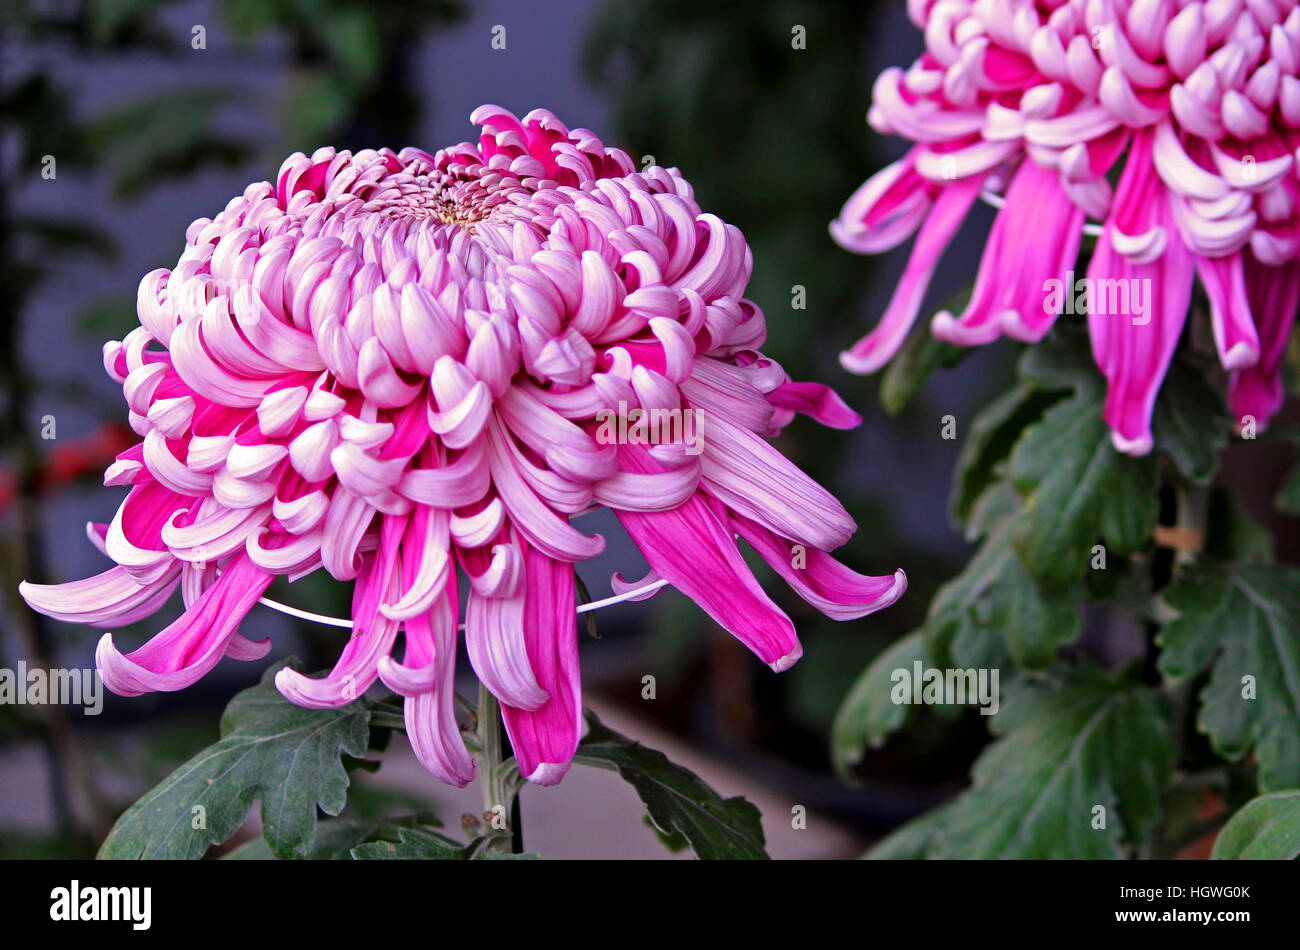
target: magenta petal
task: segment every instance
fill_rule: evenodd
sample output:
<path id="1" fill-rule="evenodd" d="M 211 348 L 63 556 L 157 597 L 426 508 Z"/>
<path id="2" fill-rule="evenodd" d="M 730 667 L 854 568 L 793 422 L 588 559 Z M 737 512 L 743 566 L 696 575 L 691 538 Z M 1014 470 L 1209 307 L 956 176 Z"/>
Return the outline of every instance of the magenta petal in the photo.
<path id="1" fill-rule="evenodd" d="M 444 586 L 444 592 L 429 611 L 407 621 L 404 628 L 406 648 L 402 665 L 386 655 L 379 660 L 379 674 L 387 686 L 405 697 L 404 712 L 408 738 L 419 761 L 432 773 L 449 784 L 462 788 L 476 777 L 476 764 L 467 749 L 456 720 L 455 701 L 455 676 L 458 600 L 455 581 L 453 576 Z"/>
<path id="2" fill-rule="evenodd" d="M 674 511 L 652 513 L 619 511 L 618 516 L 654 572 L 701 606 L 714 619 L 778 672 L 789 668 L 803 653 L 791 621 L 765 594 L 741 556 L 729 525 L 723 522 L 701 492 Z"/>
<path id="3" fill-rule="evenodd" d="M 275 678 L 276 688 L 290 701 L 309 708 L 329 708 L 345 705 L 359 698 L 377 680 L 379 660 L 390 653 L 397 636 L 399 623 L 379 613 L 379 605 L 395 598 L 399 592 L 398 547 L 406 522 L 405 517 L 391 517 L 384 520 L 379 551 L 365 557 L 354 588 L 353 605 L 353 633 L 332 670 L 323 678 L 311 678 L 289 668 L 280 669 Z"/>
<path id="4" fill-rule="evenodd" d="M 1125 227 L 1119 234 L 1140 234 L 1152 228 L 1163 228 L 1168 239 L 1163 251 L 1150 263 L 1137 264 L 1115 250 L 1116 223 L 1108 222 L 1098 243 L 1087 274 L 1094 289 L 1103 281 L 1149 281 L 1148 310 L 1143 323 L 1130 314 L 1104 314 L 1099 306 L 1091 306 L 1088 321 L 1094 356 L 1109 385 L 1103 417 L 1112 429 L 1112 439 L 1117 449 L 1135 455 L 1147 454 L 1154 444 L 1150 426 L 1155 400 L 1180 336 L 1190 301 L 1196 262 L 1176 233 L 1166 194 L 1150 168 L 1135 165 L 1131 157 L 1116 195 L 1116 215 Z"/>
<path id="5" fill-rule="evenodd" d="M 583 705 L 578 657 L 574 569 L 525 545 L 526 588 L 523 626 L 529 662 L 548 698 L 540 708 L 530 711 L 502 704 L 502 716 L 522 774 L 527 780 L 544 785 L 556 785 L 568 770 L 582 730 Z"/>
<path id="6" fill-rule="evenodd" d="M 846 405 L 836 392 L 827 385 L 810 382 L 787 382 L 767 395 L 767 399 L 773 406 L 790 410 L 808 415 L 828 427 L 845 430 L 854 428 L 861 424 L 862 417 Z"/>
<path id="7" fill-rule="evenodd" d="M 926 181 L 915 171 L 915 148 L 908 156 L 883 169 L 861 186 L 844 206 L 839 217 L 831 223 L 830 229 L 833 239 L 846 249 L 860 253 L 878 253 L 896 246 L 910 236 L 920 224 L 930 204 Z"/>
<path id="8" fill-rule="evenodd" d="M 1045 335 L 1057 316 L 1047 308 L 1047 281 L 1063 279 L 1076 257 L 1082 238 L 1083 212 L 1070 201 L 1060 185 L 1058 172 L 1027 158 L 1016 171 L 982 257 L 971 302 L 959 318 L 945 312 L 936 315 L 931 329 L 936 337 L 960 345 L 975 345 L 990 342 L 1004 332 L 1021 339 L 1036 340 Z"/>
<path id="9" fill-rule="evenodd" d="M 1211 306 L 1211 321 L 1215 343 L 1222 365 L 1229 370 L 1239 370 L 1253 365 L 1258 361 L 1260 353 L 1260 341 L 1255 325 L 1244 277 L 1243 251 L 1224 258 L 1197 258 L 1196 267 Z"/>
<path id="10" fill-rule="evenodd" d="M 97 647 L 96 658 L 105 685 L 118 695 L 133 696 L 153 691 L 175 691 L 191 685 L 213 668 L 224 654 L 240 622 L 269 585 L 273 575 L 256 567 L 245 554 L 240 554 L 226 568 L 219 579 L 177 620 L 136 651 L 123 656 L 114 646 L 111 634 L 105 634 Z"/>
<path id="11" fill-rule="evenodd" d="M 122 567 L 116 566 L 105 572 L 83 580 L 57 585 L 37 585 L 23 581 L 18 590 L 32 609 L 63 622 L 92 624 L 101 627 L 129 624 L 152 614 L 168 600 L 180 580 L 181 566 L 177 560 L 158 580 L 141 585 Z"/>
<path id="12" fill-rule="evenodd" d="M 1282 368 L 1288 341 L 1300 301 L 1300 264 L 1294 261 L 1275 267 L 1262 264 L 1248 254 L 1245 262 L 1251 309 L 1261 342 L 1261 357 L 1255 365 L 1235 371 L 1230 379 L 1229 400 L 1232 411 L 1239 424 L 1248 416 L 1255 420 L 1257 429 L 1261 429 L 1281 407 L 1284 399 Z"/>
<path id="13" fill-rule="evenodd" d="M 936 200 L 917 238 L 908 262 L 885 313 L 876 328 L 840 357 L 842 365 L 851 372 L 863 374 L 875 372 L 896 355 L 920 311 L 931 280 L 941 258 L 969 212 L 987 176 L 981 174 L 948 184 Z"/>
<path id="14" fill-rule="evenodd" d="M 738 534 L 754 548 L 767 563 L 783 577 L 800 596 L 827 616 L 837 620 L 856 619 L 891 605 L 899 599 L 907 588 L 906 574 L 900 569 L 892 575 L 869 576 L 856 573 L 825 552 L 812 548 L 803 548 L 771 532 L 743 516 L 731 514 L 731 522 Z"/>
<path id="15" fill-rule="evenodd" d="M 856 525 L 838 500 L 786 458 L 767 440 L 724 419 L 708 416 L 702 429 L 704 449 L 700 457 L 702 468 L 702 484 L 709 494 L 723 501 L 728 507 L 756 520 L 777 532 L 805 544 L 827 550 L 838 548 L 852 535 Z M 620 453 L 620 460 L 625 461 L 626 453 Z"/>

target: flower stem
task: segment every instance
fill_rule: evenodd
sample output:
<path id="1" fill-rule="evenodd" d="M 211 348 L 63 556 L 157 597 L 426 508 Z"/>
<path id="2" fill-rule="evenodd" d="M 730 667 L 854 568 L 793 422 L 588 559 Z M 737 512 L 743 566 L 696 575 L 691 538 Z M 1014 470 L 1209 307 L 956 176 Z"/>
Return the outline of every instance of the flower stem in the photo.
<path id="1" fill-rule="evenodd" d="M 486 687 L 480 684 L 476 718 L 478 727 L 480 776 L 482 782 L 484 815 L 492 839 L 484 846 L 485 853 L 522 853 L 522 830 L 517 799 L 518 792 L 517 769 L 506 739 L 502 732 L 500 707 L 496 699 Z"/>

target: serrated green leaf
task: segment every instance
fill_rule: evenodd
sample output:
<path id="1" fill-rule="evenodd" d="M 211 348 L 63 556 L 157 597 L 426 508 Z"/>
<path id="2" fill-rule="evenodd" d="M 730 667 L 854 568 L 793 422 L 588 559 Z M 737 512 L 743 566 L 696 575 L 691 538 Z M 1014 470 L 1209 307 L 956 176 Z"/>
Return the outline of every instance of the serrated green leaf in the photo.
<path id="1" fill-rule="evenodd" d="M 1300 569 L 1269 565 L 1238 566 L 1206 565 L 1186 572 L 1165 591 L 1163 599 L 1179 615 L 1160 632 L 1160 669 L 1165 676 L 1175 681 L 1210 670 L 1210 678 L 1201 694 L 1197 724 L 1220 754 L 1237 760 L 1253 748 L 1259 762 L 1259 787 L 1266 792 L 1300 786 Z M 1253 699 L 1249 695 L 1248 684 L 1253 684 Z"/>
<path id="2" fill-rule="evenodd" d="M 1239 859 L 1294 860 L 1300 857 L 1300 790 L 1290 790 L 1260 796 L 1247 803 L 1225 825 L 1215 842 L 1211 855 L 1212 859 Z"/>
<path id="3" fill-rule="evenodd" d="M 486 838 L 476 839 L 468 844 L 464 844 L 438 832 L 422 828 L 402 828 L 397 831 L 397 841 L 378 841 L 361 844 L 351 849 L 351 856 L 358 860 L 470 860 L 480 851 Z"/>
<path id="4" fill-rule="evenodd" d="M 275 690 L 273 679 L 278 666 L 267 671 L 260 684 L 238 693 L 222 715 L 220 740 L 190 759 L 123 813 L 104 842 L 98 856 L 104 859 L 199 859 L 211 845 L 225 841 L 243 824 L 254 798 L 260 799 L 264 834 L 272 851 L 281 858 L 309 854 L 316 834 L 317 809 L 334 816 L 344 807 L 349 779 L 341 756 L 363 757 L 368 745 L 369 708 L 364 699 L 336 709 L 316 710 L 293 706 Z"/>
<path id="5" fill-rule="evenodd" d="M 1091 357 L 1090 345 L 1086 331 L 1082 326 L 1058 320 L 1050 334 L 1038 343 L 1026 349 L 1019 361 L 1017 369 L 1022 380 L 1042 390 L 1057 391 L 1102 387 L 1103 380 Z"/>
<path id="6" fill-rule="evenodd" d="M 1152 535 L 1158 518 L 1158 467 L 1153 457 L 1134 458 L 1117 452 L 1111 443 L 1109 430 L 1102 417 L 1102 392 L 1098 386 L 1082 386 L 1068 399 L 1049 408 L 1040 421 L 1028 428 L 1014 449 L 1011 460 L 1012 478 L 1027 501 L 1012 530 L 1012 542 L 1026 568 L 1040 586 L 1061 590 L 1081 579 L 1089 568 L 1092 547 L 1102 538 L 1111 554 L 1129 554 L 1144 546 Z"/>
<path id="7" fill-rule="evenodd" d="M 723 799 L 692 772 L 671 762 L 662 753 L 648 748 L 609 729 L 589 710 L 586 715 L 589 729 L 579 746 L 574 762 L 614 770 L 636 790 L 657 828 L 665 834 L 681 833 L 700 859 L 767 859 L 760 814 L 755 806 L 741 796 Z"/>
<path id="8" fill-rule="evenodd" d="M 1039 418 L 1044 410 L 1058 397 L 1044 393 L 1025 384 L 1019 384 L 993 401 L 976 415 L 957 461 L 949 504 L 950 516 L 956 524 L 966 524 L 975 503 L 998 477 L 997 464 L 1007 458 L 1025 426 Z"/>
<path id="9" fill-rule="evenodd" d="M 911 709 L 909 705 L 894 703 L 890 695 L 893 671 L 899 668 L 910 668 L 917 659 L 929 666 L 929 657 L 925 650 L 922 632 L 918 630 L 904 637 L 883 651 L 861 674 L 848 693 L 837 713 L 832 728 L 832 763 L 843 779 L 851 780 L 851 769 L 859 762 L 867 746 L 879 746 L 891 734 L 903 726 Z"/>
<path id="10" fill-rule="evenodd" d="M 422 812 L 398 818 L 343 818 L 319 820 L 310 852 L 301 856 L 313 860 L 350 860 L 352 849 L 364 843 L 398 841 L 402 829 L 425 829 L 442 827 L 440 820 L 432 812 Z M 223 860 L 276 860 L 275 856 L 264 838 L 256 838 L 223 856 Z"/>
<path id="11" fill-rule="evenodd" d="M 325 819 L 319 821 L 310 851 L 300 856 L 312 860 L 334 860 L 349 859 L 351 849 L 362 842 L 375 830 L 376 822 L 366 820 L 346 819 Z M 265 838 L 258 837 L 247 842 L 223 856 L 222 860 L 277 860 Z"/>
<path id="12" fill-rule="evenodd" d="M 1030 578 L 1011 544 L 1010 533 L 1022 504 L 1010 486 L 1002 483 L 987 491 L 972 511 L 971 524 L 989 533 L 962 573 L 939 589 L 930 607 L 924 629 L 926 649 L 940 667 L 997 667 L 1008 653 L 1019 669 L 1040 670 L 1050 664 L 1060 646 L 1073 641 L 1079 633 L 1078 612 L 1071 598 L 1060 592 L 1044 591 Z"/>
<path id="13" fill-rule="evenodd" d="M 1122 684 L 1097 671 L 1071 672 L 1061 684 L 1026 684 L 1007 700 L 996 722 L 1000 738 L 984 750 L 972 769 L 973 786 L 951 804 L 937 824 L 931 852 L 937 856 L 968 858 L 1121 858 L 1125 845 L 1148 845 L 1157 827 L 1160 794 L 1170 777 L 1176 756 L 1170 737 L 1168 715 L 1156 690 Z"/>

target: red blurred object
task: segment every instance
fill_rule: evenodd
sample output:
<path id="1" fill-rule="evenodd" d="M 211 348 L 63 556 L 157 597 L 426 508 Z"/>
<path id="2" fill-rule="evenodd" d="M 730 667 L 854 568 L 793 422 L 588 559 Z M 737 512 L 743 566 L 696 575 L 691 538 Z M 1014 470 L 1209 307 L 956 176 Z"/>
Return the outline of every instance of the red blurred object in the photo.
<path id="1" fill-rule="evenodd" d="M 101 426 L 88 435 L 56 445 L 50 452 L 32 482 L 34 494 L 42 495 L 94 473 L 102 472 L 118 455 L 136 441 L 136 435 L 126 426 L 119 423 L 109 423 Z M 0 468 L 0 514 L 4 513 L 17 496 L 19 489 L 19 479 L 11 469 Z"/>

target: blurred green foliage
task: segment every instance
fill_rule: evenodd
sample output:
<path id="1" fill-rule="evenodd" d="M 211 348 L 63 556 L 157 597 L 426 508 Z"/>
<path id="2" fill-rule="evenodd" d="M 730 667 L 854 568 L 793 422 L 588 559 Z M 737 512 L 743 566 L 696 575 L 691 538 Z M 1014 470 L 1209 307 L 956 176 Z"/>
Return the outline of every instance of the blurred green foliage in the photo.
<path id="1" fill-rule="evenodd" d="M 651 154 L 658 165 L 679 167 L 694 187 L 700 205 L 739 227 L 753 250 L 756 268 L 747 294 L 770 315 L 766 351 L 796 376 L 825 378 L 827 359 L 854 339 L 861 326 L 852 309 L 870 263 L 836 248 L 826 230 L 848 196 L 880 162 L 864 120 L 870 100 L 865 54 L 881 17 L 871 4 L 848 0 L 799 5 L 785 0 L 757 0 L 744 4 L 699 0 L 614 0 L 603 5 L 589 29 L 583 63 L 590 78 L 612 105 L 621 139 L 640 166 Z M 807 288 L 807 311 L 791 311 L 794 285 Z M 794 26 L 806 29 L 806 49 L 794 48 Z"/>

